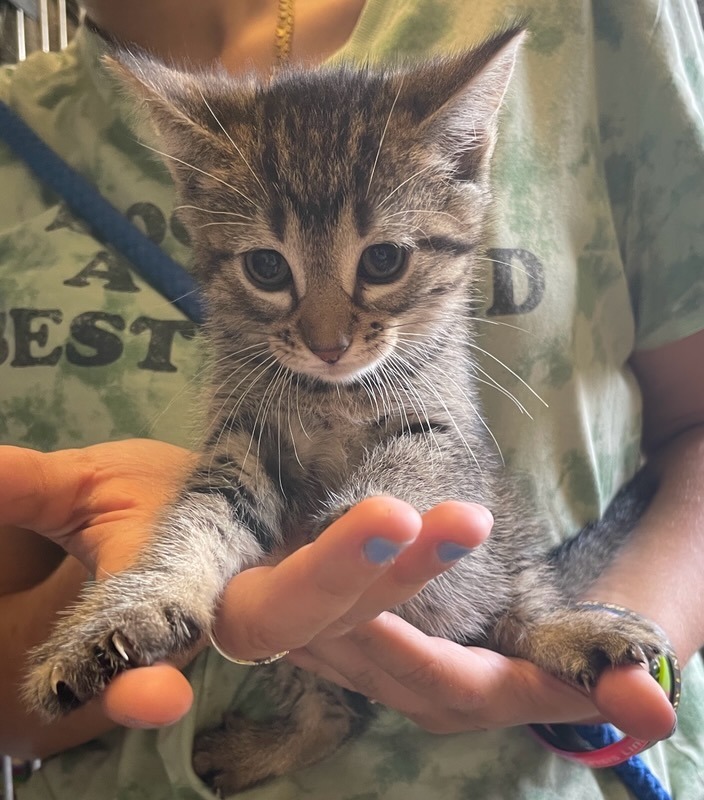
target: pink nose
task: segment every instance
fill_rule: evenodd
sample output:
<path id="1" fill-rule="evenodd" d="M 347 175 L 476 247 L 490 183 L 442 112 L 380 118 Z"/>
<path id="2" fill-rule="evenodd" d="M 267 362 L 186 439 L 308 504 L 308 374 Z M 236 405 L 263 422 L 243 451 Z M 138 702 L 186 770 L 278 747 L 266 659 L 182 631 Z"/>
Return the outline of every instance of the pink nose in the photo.
<path id="1" fill-rule="evenodd" d="M 310 349 L 312 353 L 324 362 L 328 364 L 336 364 L 349 346 L 349 341 L 346 337 L 338 341 L 333 347 L 314 344 L 310 345 Z"/>
<path id="2" fill-rule="evenodd" d="M 331 349 L 311 349 L 311 352 L 324 362 L 328 364 L 336 364 L 348 346 Z"/>

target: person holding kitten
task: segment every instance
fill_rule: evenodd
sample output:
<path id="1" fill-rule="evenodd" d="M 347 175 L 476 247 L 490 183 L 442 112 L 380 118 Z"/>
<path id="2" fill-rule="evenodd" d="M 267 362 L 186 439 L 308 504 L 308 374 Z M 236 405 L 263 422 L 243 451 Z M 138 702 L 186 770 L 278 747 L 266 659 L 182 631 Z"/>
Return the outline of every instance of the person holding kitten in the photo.
<path id="1" fill-rule="evenodd" d="M 615 9 L 579 2 L 522 4 L 520 9 L 493 2 L 313 4 L 298 0 L 291 58 L 297 60 L 415 58 L 470 47 L 510 22 L 518 10 L 531 13 L 531 35 L 509 91 L 492 169 L 497 200 L 483 289 L 487 326 L 482 341 L 489 421 L 511 470 L 521 476 L 533 501 L 549 515 L 557 538 L 599 515 L 637 465 L 641 448 L 660 467 L 661 488 L 630 543 L 589 594 L 597 601 L 620 603 L 661 624 L 687 669 L 679 733 L 644 757 L 677 798 L 701 796 L 702 729 L 697 700 L 704 691 L 698 649 L 704 640 L 699 596 L 704 387 L 701 365 L 701 179 L 701 34 L 693 4 L 626 3 Z M 327 548 L 325 536 L 312 545 L 304 562 L 295 554 L 271 571 L 241 573 L 228 590 L 216 636 L 225 650 L 247 660 L 291 648 L 293 660 L 402 712 L 384 711 L 371 731 L 321 765 L 252 790 L 253 797 L 440 796 L 624 796 L 613 772 L 586 770 L 548 754 L 519 727 L 527 722 L 583 720 L 595 715 L 594 705 L 525 664 L 424 638 L 389 614 L 373 619 L 444 568 L 433 547 L 451 531 L 459 549 L 476 546 L 491 525 L 480 509 L 468 506 L 460 519 L 421 519 L 404 506 L 371 507 L 361 504 Z M 197 701 L 178 726 L 160 731 L 110 730 L 106 716 L 128 724 L 165 724 L 186 711 L 192 699 L 185 684 L 166 665 L 126 674 L 107 691 L 103 709 L 89 708 L 46 729 L 24 716 L 13 695 L 25 650 L 45 637 L 50 618 L 73 599 L 88 571 L 112 572 L 129 563 L 158 504 L 168 496 L 188 456 L 166 445 L 124 442 L 43 458 L 5 450 L 3 471 L 17 479 L 3 488 L 4 523 L 38 531 L 72 554 L 47 578 L 59 557 L 40 540 L 9 531 L 2 547 L 20 548 L 28 565 L 26 578 L 13 567 L 6 583 L 5 620 L 34 619 L 34 624 L 3 629 L 8 716 L 2 736 L 17 753 L 47 755 L 92 742 L 46 763 L 21 796 L 104 796 L 106 785 L 127 796 L 210 796 L 184 760 L 195 731 L 215 721 L 225 708 L 252 708 L 251 671 L 233 667 L 209 649 L 186 667 Z M 1 369 L 6 442 L 52 450 L 137 435 L 148 425 L 156 438 L 184 443 L 188 402 L 178 394 L 198 369 L 191 327 L 4 153 L 0 165 L 22 188 L 2 200 L 6 316 Z M 187 264 L 187 247 L 167 177 L 138 143 L 129 103 L 119 98 L 101 66 L 99 33 L 84 30 L 68 54 L 38 58 L 7 75 L 3 94 L 60 153 L 177 259 Z M 88 3 L 88 15 L 98 29 L 169 59 L 194 65 L 219 59 L 231 71 L 272 66 L 267 39 L 277 9 L 228 4 L 168 6 L 154 2 L 130 7 Z M 672 729 L 673 715 L 658 687 L 639 669 L 604 675 L 592 698 L 599 710 L 633 734 L 663 739 Z M 313 577 L 343 553 L 344 542 L 365 550 L 361 534 L 382 529 L 408 547 L 395 563 L 346 562 L 338 578 L 348 587 L 335 607 Z M 491 355 L 521 375 L 550 407 L 545 409 Z M 148 704 L 155 676 L 166 688 L 161 709 Z M 530 408 L 532 423 L 496 387 L 497 382 Z M 22 498 L 40 496 L 31 476 L 40 475 L 45 498 L 23 510 Z M 160 475 L 155 491 L 144 497 L 145 476 Z M 341 790 L 339 771 L 351 776 Z M 140 501 L 125 509 L 125 495 Z"/>

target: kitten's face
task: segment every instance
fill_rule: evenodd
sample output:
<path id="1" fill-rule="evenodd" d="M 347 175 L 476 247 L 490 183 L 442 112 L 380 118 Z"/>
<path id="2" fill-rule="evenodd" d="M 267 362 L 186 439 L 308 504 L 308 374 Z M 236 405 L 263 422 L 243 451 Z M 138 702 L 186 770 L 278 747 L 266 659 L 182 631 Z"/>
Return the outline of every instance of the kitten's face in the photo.
<path id="1" fill-rule="evenodd" d="M 187 187 L 184 203 L 204 210 L 190 209 L 190 227 L 195 241 L 208 304 L 217 326 L 235 320 L 244 346 L 266 341 L 268 353 L 292 371 L 332 383 L 351 381 L 390 357 L 399 362 L 422 352 L 425 335 L 450 334 L 454 317 L 458 327 L 470 277 L 472 254 L 478 243 L 486 198 L 480 184 L 452 180 L 450 167 L 414 132 L 408 111 L 397 108 L 390 114 L 395 95 L 386 89 L 372 101 L 360 85 L 339 103 L 315 95 L 285 104 L 277 97 L 245 137 L 239 136 L 238 154 L 222 130 L 211 147 L 209 171 L 216 179 L 199 174 Z M 327 108 L 318 118 L 299 109 Z M 231 192 L 220 180 L 235 186 L 242 194 Z M 210 106 L 219 119 L 226 113 Z"/>
<path id="2" fill-rule="evenodd" d="M 161 69 L 154 115 L 165 139 L 195 249 L 198 276 L 203 285 L 217 357 L 232 351 L 330 384 L 350 382 L 388 362 L 398 367 L 427 357 L 427 345 L 443 337 L 461 335 L 473 265 L 487 207 L 487 162 L 493 145 L 494 121 L 510 73 L 519 36 L 515 30 L 472 54 L 410 72 L 332 70 L 283 74 L 264 86 L 238 83 L 224 74 L 196 77 Z"/>

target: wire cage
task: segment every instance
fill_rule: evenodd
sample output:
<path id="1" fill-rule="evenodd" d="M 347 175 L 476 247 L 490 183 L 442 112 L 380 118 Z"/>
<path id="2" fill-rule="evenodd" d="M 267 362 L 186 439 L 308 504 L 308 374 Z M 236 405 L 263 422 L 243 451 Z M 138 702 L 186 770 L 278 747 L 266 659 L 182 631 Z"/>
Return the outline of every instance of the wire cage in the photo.
<path id="1" fill-rule="evenodd" d="M 0 0 L 0 63 L 13 63 L 24 60 L 30 53 L 36 50 L 51 51 L 66 47 L 78 25 L 80 13 L 76 0 Z"/>

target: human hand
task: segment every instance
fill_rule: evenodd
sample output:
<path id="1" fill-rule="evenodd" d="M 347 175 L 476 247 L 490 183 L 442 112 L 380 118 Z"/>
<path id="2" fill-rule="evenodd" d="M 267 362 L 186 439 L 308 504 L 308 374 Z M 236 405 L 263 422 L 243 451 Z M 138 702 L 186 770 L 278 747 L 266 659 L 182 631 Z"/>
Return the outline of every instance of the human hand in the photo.
<path id="1" fill-rule="evenodd" d="M 256 658 L 289 648 L 291 661 L 394 707 L 431 731 L 447 732 L 518 725 L 526 722 L 569 721 L 591 717 L 598 711 L 635 737 L 653 739 L 669 734 L 675 717 L 662 691 L 642 669 L 626 667 L 605 674 L 589 700 L 527 662 L 429 637 L 384 610 L 410 598 L 423 584 L 450 565 L 438 560 L 435 547 L 448 539 L 471 548 L 487 538 L 491 521 L 479 506 L 445 503 L 421 518 L 410 506 L 391 499 L 373 498 L 354 509 L 319 538 L 274 567 L 255 568 L 236 577 L 225 592 L 216 633 L 222 647 L 241 658 Z M 126 568 L 138 553 L 156 515 L 187 470 L 191 456 L 186 451 L 158 442 L 134 440 L 45 455 L 17 448 L 0 448 L 6 478 L 0 490 L 1 523 L 32 529 L 60 544 L 99 576 Z M 103 709 L 114 721 L 134 726 L 165 725 L 181 717 L 193 702 L 189 684 L 173 665 L 161 664 L 125 672 L 104 692 Z M 396 561 L 374 566 L 362 557 L 362 543 L 375 535 L 408 545 Z"/>
<path id="2" fill-rule="evenodd" d="M 24 448 L 6 446 L 0 447 L 0 525 L 31 530 L 49 539 L 82 562 L 89 572 L 99 578 L 126 568 L 138 555 L 159 512 L 177 490 L 194 456 L 184 449 L 154 440 L 132 439 L 75 449 L 44 453 Z"/>
<path id="3" fill-rule="evenodd" d="M 289 659 L 295 664 L 395 709 L 430 732 L 445 733 L 494 729 L 533 723 L 567 723 L 609 720 L 625 733 L 639 739 L 658 740 L 671 735 L 676 716 L 665 694 L 645 669 L 633 665 L 605 671 L 590 696 L 564 683 L 525 660 L 505 657 L 487 649 L 461 646 L 449 641 L 427 636 L 393 614 L 385 613 L 373 620 L 358 626 L 337 640 L 318 637 L 306 648 L 291 652 Z"/>
<path id="4" fill-rule="evenodd" d="M 412 507 L 394 498 L 376 497 L 362 502 L 330 526 L 316 541 L 297 550 L 274 567 L 256 567 L 237 575 L 228 585 L 221 603 L 214 633 L 221 648 L 240 659 L 258 659 L 283 650 L 304 647 L 317 637 L 337 640 L 350 629 L 414 595 L 429 580 L 452 565 L 453 561 L 441 561 L 437 547 L 451 542 L 453 546 L 467 549 L 477 546 L 488 536 L 492 522 L 490 514 L 480 506 L 453 502 L 443 503 L 421 516 Z M 105 691 L 103 704 L 108 715 L 120 724 L 150 726 L 175 721 L 189 704 L 190 689 L 181 674 L 167 665 L 130 670 L 117 677 Z M 398 557 L 378 563 L 380 557 L 393 551 L 395 544 L 401 551 Z M 159 693 L 153 692 L 158 681 Z"/>
<path id="5" fill-rule="evenodd" d="M 335 523 L 313 543 L 300 549 L 276 566 L 251 569 L 233 579 L 223 598 L 216 634 L 222 646 L 244 658 L 257 658 L 282 649 L 301 648 L 318 635 L 334 637 L 412 596 L 431 578 L 451 566 L 452 561 L 443 562 L 436 553 L 437 544 L 449 541 L 460 547 L 473 548 L 485 539 L 491 528 L 491 515 L 479 506 L 447 502 L 421 516 L 407 504 L 391 498 L 370 498 Z M 0 486 L 0 524 L 32 530 L 56 543 L 79 560 L 97 579 L 129 567 L 149 536 L 155 517 L 176 491 L 194 457 L 185 450 L 151 440 L 128 440 L 47 454 L 17 447 L 0 447 L 0 459 L 4 480 Z M 192 702 L 192 689 L 174 664 L 159 664 L 126 672 L 109 685 L 102 699 L 105 712 L 113 721 L 132 726 L 166 725 L 184 715 Z M 377 564 L 364 555 L 365 544 L 380 537 L 386 540 L 386 547 L 395 543 L 404 551 L 396 559 Z"/>
<path id="6" fill-rule="evenodd" d="M 375 497 L 352 510 L 315 541 L 276 566 L 248 570 L 232 580 L 221 603 L 216 633 L 220 646 L 238 658 L 256 659 L 290 648 L 290 661 L 397 710 L 426 729 L 440 733 L 507 727 L 534 722 L 575 722 L 602 716 L 637 738 L 658 739 L 669 735 L 675 722 L 674 712 L 663 692 L 646 671 L 634 666 L 606 672 L 589 698 L 526 661 L 506 658 L 486 649 L 461 647 L 451 642 L 427 636 L 386 610 L 415 594 L 425 582 L 449 566 L 438 561 L 435 547 L 449 537 L 470 547 L 479 544 L 489 533 L 490 520 L 480 507 L 453 503 L 440 505 L 423 516 L 420 531 L 416 512 L 399 502 Z M 105 704 L 111 717 L 124 723 L 163 724 L 164 692 L 158 709 L 152 708 L 152 687 L 135 671 L 120 676 L 106 692 Z M 377 530 L 395 541 L 411 541 L 395 562 L 375 568 L 360 558 L 362 542 Z M 174 671 L 167 674 L 172 700 L 182 697 L 181 709 L 189 688 L 178 686 L 183 677 Z"/>
<path id="7" fill-rule="evenodd" d="M 0 602 L 2 606 L 0 633 L 3 656 L 0 665 L 0 705 L 4 710 L 0 734 L 0 749 L 23 758 L 45 757 L 90 739 L 113 726 L 95 702 L 50 725 L 43 723 L 21 702 L 16 688 L 26 675 L 26 652 L 45 640 L 59 613 L 75 602 L 84 582 L 95 574 L 99 579 L 128 567 L 139 554 L 153 527 L 154 519 L 180 485 L 193 456 L 180 448 L 154 441 L 130 440 L 46 454 L 19 447 L 0 447 Z M 71 554 L 61 562 L 58 549 L 47 543 L 55 543 Z M 190 696 L 179 713 L 184 714 L 190 702 Z M 191 690 L 182 678 L 181 690 Z"/>

